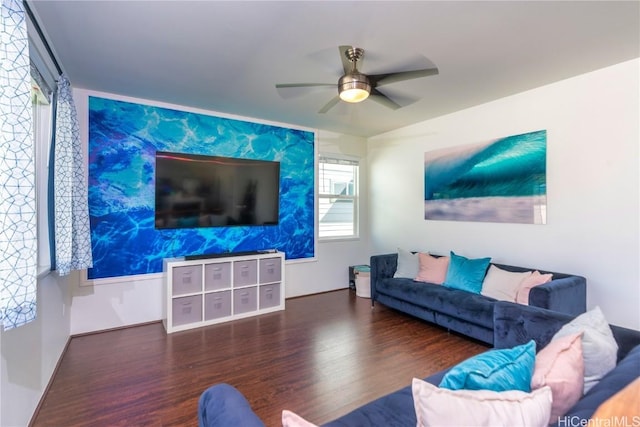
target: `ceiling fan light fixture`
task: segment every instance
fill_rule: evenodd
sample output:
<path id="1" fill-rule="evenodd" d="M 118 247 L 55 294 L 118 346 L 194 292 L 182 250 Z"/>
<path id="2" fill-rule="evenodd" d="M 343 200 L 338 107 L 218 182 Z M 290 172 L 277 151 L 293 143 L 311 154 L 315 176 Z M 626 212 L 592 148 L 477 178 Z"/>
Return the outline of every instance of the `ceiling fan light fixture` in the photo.
<path id="1" fill-rule="evenodd" d="M 366 76 L 359 73 L 353 73 L 342 76 L 338 85 L 339 92 L 339 96 L 344 102 L 355 103 L 361 102 L 368 98 L 371 90 L 371 86 Z"/>
<path id="2" fill-rule="evenodd" d="M 345 45 L 338 46 L 344 73 L 338 82 L 338 96 L 333 96 L 317 113 L 324 114 L 340 102 L 359 103 L 367 99 L 372 95 L 373 99 L 384 106 L 393 110 L 403 107 L 379 90 L 377 86 L 439 74 L 436 67 L 423 69 L 391 72 L 380 74 L 367 75 L 360 72 L 357 67 L 364 56 L 364 49 Z M 321 83 L 296 83 L 292 84 L 276 84 L 276 89 L 287 88 L 298 88 L 335 86 L 331 84 Z"/>

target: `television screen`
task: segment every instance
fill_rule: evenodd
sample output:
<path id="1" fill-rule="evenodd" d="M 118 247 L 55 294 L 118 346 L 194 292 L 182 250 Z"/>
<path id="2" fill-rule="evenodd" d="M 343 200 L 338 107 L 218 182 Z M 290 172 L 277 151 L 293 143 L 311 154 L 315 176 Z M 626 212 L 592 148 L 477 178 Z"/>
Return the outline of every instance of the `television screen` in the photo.
<path id="1" fill-rule="evenodd" d="M 246 225 L 278 225 L 280 166 L 280 162 L 157 151 L 156 156 L 155 187 L 155 228 L 160 229 L 235 226 Z"/>

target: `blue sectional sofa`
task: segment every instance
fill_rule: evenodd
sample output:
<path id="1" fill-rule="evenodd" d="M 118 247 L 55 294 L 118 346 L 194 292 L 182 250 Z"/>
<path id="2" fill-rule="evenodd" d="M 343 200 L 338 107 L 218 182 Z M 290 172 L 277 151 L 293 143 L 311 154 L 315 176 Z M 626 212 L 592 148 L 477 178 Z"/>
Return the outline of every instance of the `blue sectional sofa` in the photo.
<path id="1" fill-rule="evenodd" d="M 372 306 L 377 301 L 389 307 L 489 344 L 493 344 L 493 313 L 495 304 L 498 300 L 479 294 L 425 282 L 418 282 L 410 278 L 400 278 L 394 277 L 398 264 L 398 253 L 375 255 L 370 258 L 370 281 Z M 539 270 L 543 274 L 551 273 L 554 277 L 550 282 L 532 288 L 529 294 L 529 305 L 548 309 L 571 315 L 577 315 L 586 311 L 586 279 L 580 276 Z M 492 264 L 503 270 L 514 272 L 533 271 L 537 269 L 498 264 Z"/>
<path id="2" fill-rule="evenodd" d="M 496 303 L 493 311 L 494 321 L 494 341 L 496 348 L 508 348 L 535 340 L 538 349 L 543 348 L 563 325 L 573 319 L 573 316 L 541 308 L 500 301 Z M 598 406 L 636 379 L 640 374 L 640 331 L 633 330 L 612 325 L 611 329 L 618 346 L 618 362 L 616 367 L 608 373 L 576 403 L 562 419 L 563 424 L 579 426 L 586 425 Z M 404 388 L 377 399 L 333 421 L 326 423 L 323 427 L 365 427 L 369 426 L 400 427 L 415 427 L 417 422 L 413 401 L 411 384 Z M 201 395 L 199 403 L 199 427 L 264 427 L 263 423 L 251 409 L 250 404 L 238 390 L 227 384 L 218 384 L 209 388 Z M 426 378 L 428 382 L 438 385 L 447 371 L 445 370 Z"/>

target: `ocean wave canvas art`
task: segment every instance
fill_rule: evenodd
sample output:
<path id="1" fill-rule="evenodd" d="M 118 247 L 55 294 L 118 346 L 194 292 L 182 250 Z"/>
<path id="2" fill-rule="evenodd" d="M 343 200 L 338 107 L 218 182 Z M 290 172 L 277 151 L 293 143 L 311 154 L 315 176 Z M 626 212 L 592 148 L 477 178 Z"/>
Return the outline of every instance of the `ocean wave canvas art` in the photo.
<path id="1" fill-rule="evenodd" d="M 547 211 L 546 190 L 546 148 L 547 134 L 545 129 L 533 132 L 510 136 L 481 143 L 426 152 L 424 160 L 424 186 L 425 220 L 438 220 L 536 224 L 545 224 Z"/>
<path id="2" fill-rule="evenodd" d="M 314 180 L 315 132 L 226 118 L 91 96 L 89 100 L 89 133 L 88 150 L 89 172 L 89 207 L 94 268 L 88 270 L 88 279 L 100 279 L 162 272 L 164 258 L 216 253 L 274 249 L 284 252 L 288 260 L 315 257 L 314 226 Z M 157 151 L 161 151 L 276 161 L 280 163 L 279 222 L 275 225 L 164 229 L 155 228 L 155 164 Z"/>

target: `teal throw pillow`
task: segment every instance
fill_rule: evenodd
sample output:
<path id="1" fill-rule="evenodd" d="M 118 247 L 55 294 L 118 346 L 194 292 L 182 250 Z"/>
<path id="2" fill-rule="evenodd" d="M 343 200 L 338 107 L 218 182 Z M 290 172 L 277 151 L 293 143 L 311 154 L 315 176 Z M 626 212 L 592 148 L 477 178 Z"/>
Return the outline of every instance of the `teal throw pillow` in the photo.
<path id="1" fill-rule="evenodd" d="M 508 349 L 490 350 L 468 359 L 453 367 L 443 378 L 439 386 L 443 388 L 454 390 L 464 389 L 473 390 L 491 390 L 497 392 L 515 390 L 519 390 L 527 393 L 531 391 L 530 386 L 535 364 L 536 348 L 535 341 L 532 340 L 528 343 Z"/>
<path id="2" fill-rule="evenodd" d="M 452 250 L 450 253 L 450 261 L 445 280 L 442 286 L 463 290 L 470 292 L 479 294 L 482 289 L 482 284 L 491 260 L 491 258 L 470 259 L 462 256 L 456 255 Z"/>

